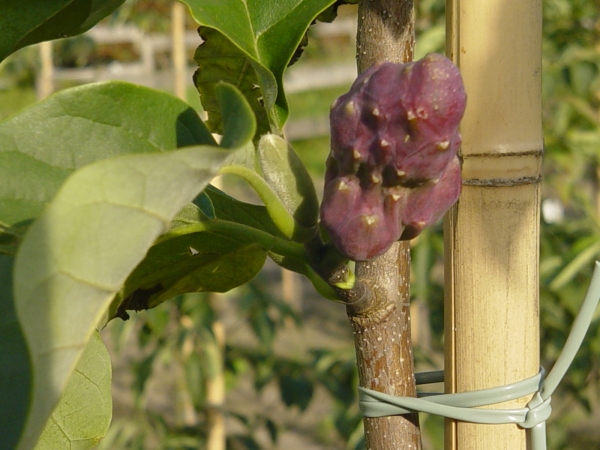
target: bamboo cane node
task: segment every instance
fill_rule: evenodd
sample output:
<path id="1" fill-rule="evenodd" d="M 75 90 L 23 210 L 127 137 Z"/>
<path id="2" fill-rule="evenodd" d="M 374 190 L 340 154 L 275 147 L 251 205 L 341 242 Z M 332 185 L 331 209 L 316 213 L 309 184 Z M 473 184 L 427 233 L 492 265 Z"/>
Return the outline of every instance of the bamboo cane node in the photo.
<path id="1" fill-rule="evenodd" d="M 535 185 L 540 183 L 542 178 L 541 173 L 541 154 L 542 150 L 533 150 L 519 153 L 462 154 L 462 171 L 463 185 L 498 187 L 506 187 L 528 185 Z"/>
<path id="2" fill-rule="evenodd" d="M 471 152 L 462 155 L 465 159 L 480 158 L 518 158 L 529 157 L 529 156 L 537 158 L 542 156 L 544 152 L 543 147 L 538 147 L 540 148 L 526 149 L 518 151 L 510 151 L 502 150 L 498 148 L 494 148 L 494 151 L 486 152 Z"/>
<path id="3" fill-rule="evenodd" d="M 504 178 L 482 179 L 463 179 L 462 184 L 469 186 L 492 187 L 509 187 L 533 184 L 538 184 L 542 181 L 542 176 L 541 175 L 537 176 L 528 177 L 512 178 Z"/>

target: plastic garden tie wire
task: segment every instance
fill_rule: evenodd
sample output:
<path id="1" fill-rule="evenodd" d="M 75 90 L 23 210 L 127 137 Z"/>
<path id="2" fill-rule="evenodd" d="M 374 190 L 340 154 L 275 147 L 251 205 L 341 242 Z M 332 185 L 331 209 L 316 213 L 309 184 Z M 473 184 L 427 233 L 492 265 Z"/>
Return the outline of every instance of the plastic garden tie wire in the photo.
<path id="1" fill-rule="evenodd" d="M 559 357 L 547 377 L 543 368 L 533 377 L 504 386 L 468 392 L 449 394 L 419 393 L 420 398 L 398 397 L 359 387 L 359 396 L 361 411 L 365 417 L 379 417 L 419 412 L 424 412 L 467 422 L 487 424 L 498 424 L 515 423 L 524 428 L 530 429 L 532 450 L 546 450 L 545 422 L 551 414 L 550 397 L 566 373 L 583 341 L 585 335 L 590 325 L 596 308 L 600 300 L 600 264 L 597 260 L 591 282 L 581 308 L 573 324 L 571 332 Z M 491 410 L 475 408 L 517 399 L 532 394 L 533 397 L 525 408 Z M 417 384 L 425 384 L 443 381 L 443 370 L 416 374 Z"/>

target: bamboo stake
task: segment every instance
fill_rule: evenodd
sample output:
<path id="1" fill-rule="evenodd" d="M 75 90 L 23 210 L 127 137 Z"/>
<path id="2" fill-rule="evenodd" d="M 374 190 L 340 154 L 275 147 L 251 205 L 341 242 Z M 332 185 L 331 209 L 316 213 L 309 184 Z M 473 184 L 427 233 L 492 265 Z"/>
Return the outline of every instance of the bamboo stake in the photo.
<path id="1" fill-rule="evenodd" d="M 186 61 L 185 32 L 185 8 L 183 4 L 176 1 L 172 6 L 172 55 L 174 86 L 174 91 L 175 95 L 185 101 L 187 101 L 186 88 L 186 72 L 187 66 Z"/>
<path id="2" fill-rule="evenodd" d="M 54 83 L 53 46 L 52 41 L 46 41 L 39 44 L 39 50 L 41 67 L 37 82 L 37 96 L 38 100 L 42 100 L 50 95 L 54 92 Z"/>
<path id="3" fill-rule="evenodd" d="M 282 297 L 284 301 L 297 310 L 301 310 L 302 292 L 302 288 L 301 281 L 297 274 L 294 272 L 283 269 L 281 271 Z M 293 320 L 289 319 L 286 323 L 286 325 L 291 326 L 293 325 Z"/>
<path id="4" fill-rule="evenodd" d="M 447 52 L 460 67 L 468 96 L 467 109 L 462 124 L 463 191 L 458 203 L 446 217 L 446 326 L 446 392 L 460 392 L 505 385 L 537 374 L 539 363 L 538 282 L 539 258 L 539 215 L 541 168 L 543 141 L 541 118 L 541 2 L 537 0 L 447 0 Z M 525 431 L 514 425 L 481 425 L 447 421 L 445 450 L 498 449 L 520 450 L 527 447 Z M 524 398 L 494 407 L 522 407 L 530 399 Z"/>
<path id="5" fill-rule="evenodd" d="M 416 396 L 410 325 L 409 281 L 410 277 L 410 247 L 406 241 L 394 245 L 386 254 L 369 262 L 356 264 L 356 278 L 372 289 L 374 296 L 367 305 L 355 306 L 349 304 L 347 311 L 354 333 L 360 384 L 366 388 L 401 396 Z M 412 59 L 414 44 L 414 10 L 412 0 L 363 0 L 359 3 L 358 16 L 357 53 L 358 71 L 362 72 L 376 62 L 386 60 L 394 62 L 405 62 Z M 411 449 L 421 449 L 421 440 L 417 414 L 413 415 L 364 419 L 366 448 L 374 450 Z"/>
<path id="6" fill-rule="evenodd" d="M 224 366 L 225 334 L 225 330 L 223 322 L 219 318 L 219 308 L 216 301 L 217 293 L 211 293 L 209 299 L 215 313 L 215 319 L 211 326 L 215 342 L 207 343 L 208 358 L 212 360 L 211 366 L 212 370 L 206 381 L 206 399 L 207 407 L 206 411 L 207 431 L 207 435 L 206 450 L 225 450 L 226 446 L 226 434 L 225 419 L 223 411 L 226 394 Z"/>
<path id="7" fill-rule="evenodd" d="M 183 425 L 190 427 L 198 426 L 198 415 L 194 407 L 193 401 L 191 397 L 187 379 L 183 367 L 187 362 L 191 354 L 195 351 L 194 344 L 194 339 L 190 333 L 184 339 L 181 346 L 179 354 L 180 361 L 182 366 L 178 367 L 177 374 L 177 402 Z M 193 330 L 194 326 L 193 320 L 187 315 L 179 315 L 179 325 L 189 330 Z"/>

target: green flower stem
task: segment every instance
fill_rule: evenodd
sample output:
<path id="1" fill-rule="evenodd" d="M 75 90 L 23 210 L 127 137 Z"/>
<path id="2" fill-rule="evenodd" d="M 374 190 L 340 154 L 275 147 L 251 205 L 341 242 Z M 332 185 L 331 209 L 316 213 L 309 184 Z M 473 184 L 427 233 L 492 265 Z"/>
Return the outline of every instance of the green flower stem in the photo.
<path id="1" fill-rule="evenodd" d="M 303 241 L 315 234 L 314 228 L 306 228 L 297 223 L 287 210 L 285 206 L 277 195 L 260 175 L 254 171 L 245 167 L 236 165 L 221 167 L 220 174 L 231 174 L 236 175 L 244 179 L 257 193 L 263 202 L 270 217 L 281 232 L 287 237 L 295 241 Z"/>
<path id="2" fill-rule="evenodd" d="M 340 303 L 345 303 L 339 297 L 337 289 L 336 289 L 329 284 L 320 276 L 309 266 L 307 264 L 307 269 L 305 275 L 310 281 L 319 294 L 328 299 Z"/>
<path id="3" fill-rule="evenodd" d="M 346 274 L 346 278 L 334 284 L 334 286 L 340 289 L 346 290 L 350 290 L 354 287 L 356 282 L 356 278 L 353 272 L 349 269 L 348 270 L 345 274 Z"/>
<path id="4" fill-rule="evenodd" d="M 257 243 L 262 246 L 265 250 L 300 261 L 308 265 L 309 261 L 302 245 L 270 234 L 252 227 L 234 222 L 216 219 L 212 219 L 176 228 L 159 237 L 157 243 L 176 237 L 196 232 L 206 232 L 215 234 L 229 238 L 244 243 Z"/>
<path id="5" fill-rule="evenodd" d="M 270 234 L 252 227 L 234 222 L 215 219 L 205 221 L 179 227 L 164 234 L 158 238 L 157 243 L 173 238 L 196 232 L 208 232 L 246 243 L 258 243 L 266 250 L 275 254 L 291 258 L 303 264 L 305 271 L 300 273 L 306 276 L 320 294 L 329 299 L 339 302 L 339 289 L 334 288 L 326 281 L 311 267 L 309 259 L 303 245 Z"/>

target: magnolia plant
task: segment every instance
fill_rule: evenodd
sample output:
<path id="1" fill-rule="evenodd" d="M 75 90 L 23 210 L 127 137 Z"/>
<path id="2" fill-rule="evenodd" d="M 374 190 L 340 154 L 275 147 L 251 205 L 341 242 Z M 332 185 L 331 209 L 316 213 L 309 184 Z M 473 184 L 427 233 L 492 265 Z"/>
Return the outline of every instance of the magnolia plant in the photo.
<path id="1" fill-rule="evenodd" d="M 66 90 L 0 124 L 0 300 L 6 319 L 1 329 L 0 358 L 0 432 L 5 448 L 66 448 L 76 441 L 79 448 L 90 448 L 104 435 L 110 421 L 110 361 L 96 331 L 114 318 L 128 318 L 128 311 L 152 308 L 179 294 L 202 291 L 225 292 L 255 277 L 268 256 L 282 267 L 305 275 L 325 298 L 344 302 L 368 291 L 351 273 L 348 262 L 369 260 L 383 253 L 397 240 L 414 238 L 455 202 L 460 191 L 459 135 L 457 128 L 465 106 L 465 94 L 457 68 L 441 55 L 430 55 L 413 64 L 379 63 L 360 75 L 348 93 L 336 100 L 331 112 L 332 150 L 327 162 L 324 199 L 320 207 L 310 175 L 281 132 L 288 114 L 282 79 L 285 68 L 299 51 L 308 26 L 317 18 L 334 18 L 334 0 L 301 0 L 303 7 L 273 0 L 270 8 L 248 4 L 246 10 L 202 0 L 186 0 L 204 41 L 194 56 L 200 68 L 194 78 L 209 118 L 204 124 L 187 104 L 165 93 L 121 82 L 99 83 Z M 0 26 L 13 31 L 0 39 L 1 58 L 30 43 L 81 33 L 118 7 L 121 1 L 99 0 L 92 5 L 53 6 L 32 2 L 24 19 L 15 0 L 13 7 L 0 16 Z M 241 176 L 257 193 L 265 204 L 256 206 L 233 198 L 208 183 L 220 173 Z"/>

